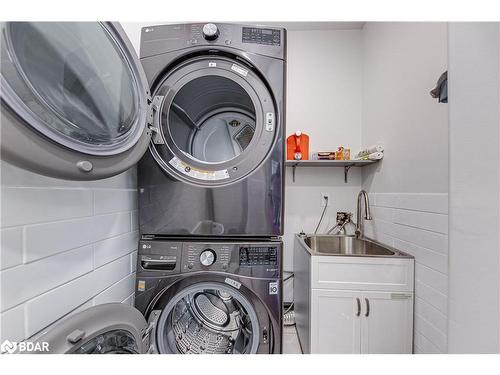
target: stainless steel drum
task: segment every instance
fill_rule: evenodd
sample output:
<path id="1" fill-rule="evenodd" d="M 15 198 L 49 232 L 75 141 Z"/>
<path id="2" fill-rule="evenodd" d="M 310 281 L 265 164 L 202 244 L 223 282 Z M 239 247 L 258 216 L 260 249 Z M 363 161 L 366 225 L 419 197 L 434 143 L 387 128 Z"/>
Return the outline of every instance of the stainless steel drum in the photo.
<path id="1" fill-rule="evenodd" d="M 206 284 L 202 286 L 195 286 L 186 290 L 170 302 L 163 311 L 158 323 L 157 340 L 161 352 L 188 354 L 239 354 L 256 352 L 258 341 L 258 322 L 254 310 L 248 301 L 242 294 L 223 285 Z"/>

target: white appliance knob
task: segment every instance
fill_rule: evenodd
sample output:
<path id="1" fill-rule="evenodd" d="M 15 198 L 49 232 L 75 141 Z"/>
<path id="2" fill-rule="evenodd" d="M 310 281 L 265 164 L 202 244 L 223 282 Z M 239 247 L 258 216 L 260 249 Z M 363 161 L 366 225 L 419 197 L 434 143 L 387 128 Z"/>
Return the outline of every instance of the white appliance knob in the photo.
<path id="1" fill-rule="evenodd" d="M 204 25 L 202 30 L 204 38 L 207 40 L 211 41 L 217 39 L 219 35 L 219 31 L 217 26 L 216 25 L 212 23 L 209 23 Z"/>
<path id="2" fill-rule="evenodd" d="M 211 249 L 206 249 L 208 250 L 204 250 L 200 255 L 200 263 L 204 266 L 208 266 L 212 265 L 215 261 L 216 260 L 216 256 L 215 252 Z"/>

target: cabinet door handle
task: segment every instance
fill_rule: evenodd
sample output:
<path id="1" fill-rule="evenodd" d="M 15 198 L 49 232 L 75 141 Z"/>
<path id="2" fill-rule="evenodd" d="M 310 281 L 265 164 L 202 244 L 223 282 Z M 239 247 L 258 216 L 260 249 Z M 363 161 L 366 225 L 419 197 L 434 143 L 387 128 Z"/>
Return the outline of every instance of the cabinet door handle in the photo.
<path id="1" fill-rule="evenodd" d="M 366 298 L 365 297 L 366 309 L 365 317 L 368 317 L 370 313 L 370 307 L 369 300 Z"/>
<path id="2" fill-rule="evenodd" d="M 358 316 L 359 317 L 361 313 L 361 302 L 359 298 L 356 298 L 357 304 L 357 312 L 356 316 Z"/>

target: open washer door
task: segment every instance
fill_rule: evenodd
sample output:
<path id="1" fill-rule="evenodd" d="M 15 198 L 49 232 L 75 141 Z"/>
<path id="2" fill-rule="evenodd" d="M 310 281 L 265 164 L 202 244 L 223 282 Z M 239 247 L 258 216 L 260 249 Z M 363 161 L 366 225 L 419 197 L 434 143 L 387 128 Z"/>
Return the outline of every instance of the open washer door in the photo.
<path id="1" fill-rule="evenodd" d="M 120 25 L 116 23 L 82 22 L 7 22 L 0 25 L 1 35 L 1 147 L 2 159 L 19 167 L 52 177 L 75 180 L 93 180 L 113 176 L 133 166 L 142 156 L 147 149 L 151 136 L 151 131 L 148 126 L 153 123 L 153 112 L 149 97 L 149 87 L 142 67 L 132 46 Z"/>
<path id="2" fill-rule="evenodd" d="M 142 314 L 136 309 L 127 304 L 117 303 L 110 303 L 95 306 L 66 318 L 57 323 L 31 341 L 35 342 L 41 347 L 48 345 L 48 351 L 42 351 L 34 353 L 70 354 L 145 354 L 151 351 L 149 336 L 155 330 L 149 328 Z"/>

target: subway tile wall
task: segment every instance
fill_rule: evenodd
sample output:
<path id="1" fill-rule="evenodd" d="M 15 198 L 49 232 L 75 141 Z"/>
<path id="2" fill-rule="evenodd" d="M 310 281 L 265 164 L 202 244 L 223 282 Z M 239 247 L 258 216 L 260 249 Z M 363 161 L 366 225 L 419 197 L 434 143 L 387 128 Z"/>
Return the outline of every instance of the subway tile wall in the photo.
<path id="1" fill-rule="evenodd" d="M 415 256 L 415 304 L 414 353 L 447 353 L 448 281 L 448 194 L 409 194 L 371 193 L 370 199 L 373 221 L 365 221 L 365 235 L 378 241 Z"/>
<path id="2" fill-rule="evenodd" d="M 17 341 L 29 338 L 51 324 L 67 315 L 94 305 L 110 302 L 121 302 L 133 304 L 138 237 L 137 193 L 136 170 L 132 169 L 110 179 L 88 182 L 66 181 L 44 177 L 1 162 L 1 237 L 0 262 L 0 342 L 6 339 Z"/>

